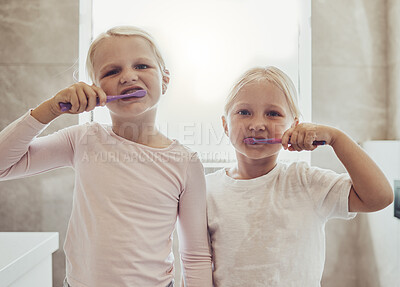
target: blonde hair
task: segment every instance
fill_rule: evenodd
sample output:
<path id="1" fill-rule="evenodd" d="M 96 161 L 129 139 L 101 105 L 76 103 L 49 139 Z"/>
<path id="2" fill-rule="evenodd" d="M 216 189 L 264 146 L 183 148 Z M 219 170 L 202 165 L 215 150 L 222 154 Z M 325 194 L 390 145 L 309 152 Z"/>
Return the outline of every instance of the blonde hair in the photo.
<path id="1" fill-rule="evenodd" d="M 147 40 L 153 50 L 156 60 L 163 76 L 168 76 L 166 66 L 163 58 L 160 51 L 153 38 L 150 34 L 143 30 L 137 27 L 133 26 L 116 26 L 98 35 L 96 39 L 92 42 L 89 48 L 86 61 L 86 66 L 87 72 L 91 80 L 95 83 L 94 65 L 93 60 L 96 49 L 103 40 L 107 38 L 114 37 L 130 37 L 135 36 L 140 37 Z"/>
<path id="2" fill-rule="evenodd" d="M 232 88 L 225 102 L 225 109 L 224 107 L 225 116 L 227 116 L 229 111 L 233 104 L 239 91 L 246 85 L 252 82 L 265 82 L 272 83 L 282 91 L 285 96 L 291 112 L 294 118 L 299 119 L 301 115 L 298 103 L 297 95 L 295 87 L 293 83 L 289 77 L 285 73 L 279 69 L 273 66 L 268 66 L 264 67 L 257 67 L 250 69 L 240 76 L 236 83 Z"/>

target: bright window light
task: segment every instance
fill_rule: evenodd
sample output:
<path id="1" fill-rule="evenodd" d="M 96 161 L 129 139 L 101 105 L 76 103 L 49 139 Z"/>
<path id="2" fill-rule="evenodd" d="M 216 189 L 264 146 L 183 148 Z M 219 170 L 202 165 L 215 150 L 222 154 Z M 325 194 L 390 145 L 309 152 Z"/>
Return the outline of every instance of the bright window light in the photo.
<path id="1" fill-rule="evenodd" d="M 233 0 L 149 0 L 145 1 L 123 0 L 92 0 L 81 5 L 81 13 L 80 74 L 81 80 L 87 81 L 83 68 L 87 50 L 90 40 L 114 25 L 133 25 L 143 28 L 155 37 L 171 73 L 171 80 L 167 93 L 163 96 L 158 109 L 158 122 L 161 130 L 171 138 L 175 138 L 199 153 L 204 163 L 209 166 L 216 163 L 235 161 L 234 151 L 223 132 L 221 118 L 225 98 L 234 82 L 245 70 L 254 66 L 275 65 L 287 73 L 296 85 L 299 93 L 303 118 L 308 122 L 311 118 L 311 44 L 309 20 L 311 9 L 310 0 L 249 0 L 245 1 Z M 104 123 L 111 123 L 107 108 L 96 108 L 93 114 L 93 120 Z M 282 150 L 281 159 L 289 161 L 294 160 L 309 160 L 308 153 L 290 153 Z"/>

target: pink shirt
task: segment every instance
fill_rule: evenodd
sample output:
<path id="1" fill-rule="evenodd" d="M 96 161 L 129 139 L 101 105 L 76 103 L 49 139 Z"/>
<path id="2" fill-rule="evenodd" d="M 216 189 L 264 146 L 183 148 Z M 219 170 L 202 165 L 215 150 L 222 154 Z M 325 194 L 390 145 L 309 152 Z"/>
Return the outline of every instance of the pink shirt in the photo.
<path id="1" fill-rule="evenodd" d="M 172 234 L 178 217 L 180 222 L 178 232 L 180 239 L 180 250 L 186 285 L 203 287 L 212 286 L 211 271 L 211 258 L 208 247 L 207 238 L 206 204 L 204 170 L 196 154 L 176 141 L 166 148 L 153 148 L 135 143 L 124 139 L 112 132 L 111 128 L 95 123 L 70 127 L 48 136 L 35 138 L 46 126 L 39 122 L 28 113 L 11 124 L 0 133 L 0 176 L 1 180 L 24 177 L 61 167 L 72 166 L 75 170 L 75 187 L 73 197 L 73 205 L 64 246 L 67 263 L 67 278 L 72 287 L 108 287 L 139 286 L 166 287 L 173 278 Z"/>

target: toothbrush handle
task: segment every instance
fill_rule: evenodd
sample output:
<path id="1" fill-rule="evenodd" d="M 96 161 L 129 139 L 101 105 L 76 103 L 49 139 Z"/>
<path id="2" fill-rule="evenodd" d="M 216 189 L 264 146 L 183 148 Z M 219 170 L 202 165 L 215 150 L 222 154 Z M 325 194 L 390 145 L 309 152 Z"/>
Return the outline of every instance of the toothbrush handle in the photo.
<path id="1" fill-rule="evenodd" d="M 62 112 L 64 112 L 70 110 L 72 106 L 71 103 L 66 103 L 60 102 L 59 105 Z"/>
<path id="2" fill-rule="evenodd" d="M 277 139 L 271 138 L 273 139 L 257 139 L 259 140 L 253 139 L 254 143 L 258 143 L 271 144 L 280 144 L 282 142 L 281 139 Z M 326 141 L 313 141 L 313 145 L 319 146 L 320 145 L 325 145 L 326 143 Z M 290 142 L 289 143 L 290 145 Z"/>
<path id="3" fill-rule="evenodd" d="M 323 140 L 321 141 L 313 141 L 312 145 L 318 146 L 323 145 L 327 144 L 325 143 L 327 142 Z"/>
<path id="4" fill-rule="evenodd" d="M 321 141 L 313 141 L 313 143 L 312 144 L 316 146 L 323 145 L 327 144 L 325 143 L 327 142 L 323 140 Z M 275 139 L 271 141 L 269 142 L 271 143 L 281 143 L 281 139 Z"/>
<path id="5" fill-rule="evenodd" d="M 129 94 L 117 95 L 111 95 L 107 96 L 106 103 L 116 100 L 124 98 L 134 97 L 136 98 L 140 98 L 145 96 L 147 92 L 144 90 L 138 90 L 134 92 Z M 59 104 L 61 111 L 65 112 L 66 111 L 70 110 L 72 106 L 71 103 L 66 103 L 60 102 Z M 99 98 L 96 98 L 96 106 L 100 106 Z"/>
<path id="6" fill-rule="evenodd" d="M 315 146 L 321 145 L 325 145 L 326 143 L 326 141 L 313 141 L 313 145 L 317 145 Z"/>
<path id="7" fill-rule="evenodd" d="M 66 103 L 60 102 L 59 105 L 62 112 L 64 112 L 70 110 L 72 106 L 71 103 Z M 96 102 L 96 106 L 99 106 L 99 100 L 97 97 Z M 107 98 L 107 99 L 106 103 L 107 102 L 111 101 L 112 99 Z"/>

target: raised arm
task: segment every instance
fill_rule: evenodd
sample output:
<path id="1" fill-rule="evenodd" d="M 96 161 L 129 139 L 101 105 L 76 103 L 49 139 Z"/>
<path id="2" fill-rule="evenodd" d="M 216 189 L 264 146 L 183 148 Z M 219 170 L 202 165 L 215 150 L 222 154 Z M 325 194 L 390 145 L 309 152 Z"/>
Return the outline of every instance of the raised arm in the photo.
<path id="1" fill-rule="evenodd" d="M 349 212 L 370 212 L 377 211 L 384 208 L 393 202 L 393 191 L 391 186 L 386 177 L 376 164 L 359 145 L 343 132 L 338 129 L 327 126 L 304 123 L 291 128 L 286 132 L 282 138 L 283 147 L 292 151 L 309 150 L 313 150 L 317 147 L 312 145 L 313 140 L 323 140 L 332 147 L 337 156 L 344 166 L 351 177 L 352 185 L 349 195 Z"/>
<path id="2" fill-rule="evenodd" d="M 94 109 L 96 105 L 96 99 L 99 98 L 101 105 L 105 105 L 106 99 L 106 95 L 102 89 L 93 85 L 91 86 L 82 82 L 74 84 L 67 88 L 60 91 L 53 97 L 42 103 L 32 111 L 31 115 L 40 122 L 44 124 L 48 124 L 63 113 L 59 105 L 60 102 L 71 103 L 71 109 L 66 113 L 77 114 L 81 113 L 85 111 L 89 111 Z"/>
<path id="3" fill-rule="evenodd" d="M 0 132 L 0 180 L 7 180 L 29 176 L 37 174 L 57 168 L 61 167 L 72 166 L 73 162 L 73 140 L 68 132 L 62 131 L 47 136 L 36 138 L 46 126 L 35 119 L 28 112 L 12 123 Z"/>
<path id="4" fill-rule="evenodd" d="M 30 112 L 26 114 L 12 123 L 0 132 L 0 179 L 5 180 L 28 176 L 43 172 L 55 168 L 72 165 L 73 150 L 71 140 L 66 133 L 56 133 L 47 137 L 36 138 L 46 126 L 51 121 L 63 113 L 60 108 L 59 103 L 66 102 L 71 103 L 72 107 L 68 113 L 76 114 L 93 109 L 96 104 L 96 98 L 99 98 L 101 103 L 105 102 L 106 96 L 103 90 L 95 86 L 90 86 L 84 83 L 80 82 L 58 92 L 55 96 L 44 102 Z"/>
<path id="5" fill-rule="evenodd" d="M 179 203 L 179 220 L 178 231 L 180 246 L 180 252 L 181 256 L 184 281 L 186 287 L 212 287 L 211 257 L 208 246 L 207 231 L 206 204 L 206 190 L 205 185 L 204 170 L 197 156 L 189 164 L 187 171 L 187 181 Z"/>

